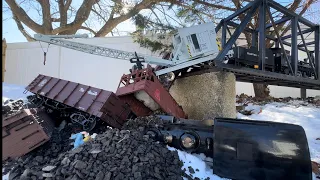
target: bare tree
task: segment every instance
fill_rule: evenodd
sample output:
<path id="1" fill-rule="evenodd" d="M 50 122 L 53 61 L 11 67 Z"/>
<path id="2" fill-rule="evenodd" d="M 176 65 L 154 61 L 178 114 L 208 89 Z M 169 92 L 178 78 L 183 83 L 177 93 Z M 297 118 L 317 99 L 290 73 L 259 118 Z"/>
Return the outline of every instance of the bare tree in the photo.
<path id="1" fill-rule="evenodd" d="M 74 34 L 81 30 L 85 30 L 97 37 L 105 36 L 110 33 L 112 33 L 119 24 L 137 15 L 141 11 L 146 9 L 151 10 L 153 9 L 155 5 L 161 2 L 170 3 L 172 0 L 84 0 L 80 1 L 66 0 L 19 0 L 5 0 L 5 4 L 2 11 L 8 11 L 12 13 L 12 17 L 16 23 L 18 28 L 22 34 L 26 37 L 28 41 L 34 40 L 30 34 L 32 32 L 50 35 L 63 35 Z M 31 12 L 36 12 L 36 16 L 33 17 Z M 32 30 L 28 32 L 27 28 Z M 36 18 L 40 16 L 40 20 Z"/>

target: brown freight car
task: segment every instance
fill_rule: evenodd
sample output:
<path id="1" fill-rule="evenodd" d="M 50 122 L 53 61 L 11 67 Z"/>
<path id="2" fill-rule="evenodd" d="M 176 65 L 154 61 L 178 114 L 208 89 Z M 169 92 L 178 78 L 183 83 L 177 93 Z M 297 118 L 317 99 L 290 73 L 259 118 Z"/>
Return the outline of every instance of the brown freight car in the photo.
<path id="1" fill-rule="evenodd" d="M 146 69 L 136 70 L 130 74 L 123 75 L 121 79 L 116 93 L 118 97 L 126 102 L 131 106 L 134 113 L 139 116 L 145 116 L 149 115 L 153 111 L 161 110 L 165 112 L 170 115 L 174 116 L 178 118 L 187 118 L 187 116 L 183 110 L 170 94 L 163 86 L 154 73 L 152 68 L 149 64 Z"/>
<path id="2" fill-rule="evenodd" d="M 31 151 L 40 146 L 49 140 L 51 135 L 54 128 L 54 124 L 52 120 L 46 113 L 44 109 L 34 108 L 30 109 L 25 109 L 18 112 L 14 114 L 7 116 L 3 116 L 2 121 L 2 148 L 3 152 L 2 156 L 2 160 L 9 158 L 19 157 Z"/>
<path id="3" fill-rule="evenodd" d="M 59 110 L 59 114 L 65 109 L 69 110 L 64 112 L 71 118 L 72 122 L 76 122 L 82 124 L 85 130 L 91 130 L 95 124 L 95 120 L 102 120 L 112 127 L 121 128 L 128 118 L 135 116 L 132 112 L 128 104 L 121 100 L 112 92 L 97 88 L 81 84 L 48 76 L 40 74 L 26 87 L 26 90 L 38 95 L 42 99 L 44 103 L 43 105 L 52 109 Z M 59 103 L 63 108 L 58 108 Z"/>

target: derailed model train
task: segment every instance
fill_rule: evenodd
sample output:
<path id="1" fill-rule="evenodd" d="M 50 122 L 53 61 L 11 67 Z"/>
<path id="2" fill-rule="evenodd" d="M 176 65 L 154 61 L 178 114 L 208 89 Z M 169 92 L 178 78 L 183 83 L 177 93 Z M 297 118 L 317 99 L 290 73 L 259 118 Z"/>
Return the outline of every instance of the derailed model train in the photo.
<path id="1" fill-rule="evenodd" d="M 85 130 L 89 131 L 95 126 L 97 121 L 102 121 L 110 126 L 119 128 L 129 119 L 138 116 L 146 116 L 160 109 L 169 116 L 159 116 L 163 122 L 158 126 L 151 126 L 146 128 L 145 133 L 154 139 L 179 149 L 192 153 L 203 153 L 214 158 L 213 165 L 214 173 L 222 177 L 236 179 L 312 179 L 312 173 L 310 157 L 306 136 L 302 127 L 296 125 L 270 122 L 220 118 L 203 121 L 186 119 L 186 115 L 181 108 L 152 72 L 152 68 L 148 65 L 148 68 L 134 71 L 130 74 L 123 75 L 116 93 L 111 92 L 77 83 L 46 76 L 41 74 L 25 88 L 37 96 L 34 102 L 40 106 L 44 106 L 48 113 L 55 114 L 61 119 L 68 119 L 73 122 L 81 124 Z"/>

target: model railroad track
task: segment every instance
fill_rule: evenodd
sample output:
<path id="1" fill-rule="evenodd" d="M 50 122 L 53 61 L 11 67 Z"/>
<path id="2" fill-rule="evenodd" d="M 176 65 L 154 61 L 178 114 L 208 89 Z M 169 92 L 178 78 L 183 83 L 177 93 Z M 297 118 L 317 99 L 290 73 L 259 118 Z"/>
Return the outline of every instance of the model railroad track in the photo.
<path id="1" fill-rule="evenodd" d="M 189 72 L 185 72 L 180 76 L 176 77 L 177 79 L 190 76 L 197 75 L 205 73 L 216 72 L 222 71 L 234 73 L 237 81 L 241 82 L 254 83 L 265 83 L 269 85 L 286 86 L 288 87 L 301 88 L 320 90 L 320 80 L 317 80 L 305 77 L 301 77 L 283 74 L 267 71 L 263 71 L 245 67 L 241 67 L 230 64 L 217 63 L 216 66 L 210 66 L 212 67 L 205 66 L 198 68 L 193 69 Z M 173 82 L 170 82 L 170 86 Z"/>
<path id="2" fill-rule="evenodd" d="M 266 83 L 270 85 L 286 86 L 291 87 L 300 88 L 313 89 L 320 90 L 320 80 L 310 79 L 311 78 L 298 77 L 290 75 L 282 74 L 271 72 L 265 71 L 261 74 L 261 70 L 257 70 L 243 67 L 237 67 L 233 65 L 224 64 L 220 64 L 219 63 L 218 68 L 220 68 L 224 71 L 231 72 L 235 74 L 237 81 L 253 83 Z"/>

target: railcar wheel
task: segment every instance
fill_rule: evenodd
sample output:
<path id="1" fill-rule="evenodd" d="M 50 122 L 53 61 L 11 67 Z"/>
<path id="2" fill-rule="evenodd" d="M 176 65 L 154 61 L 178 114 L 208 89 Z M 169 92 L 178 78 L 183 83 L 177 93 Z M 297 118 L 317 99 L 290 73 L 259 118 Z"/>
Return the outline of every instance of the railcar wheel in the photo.
<path id="1" fill-rule="evenodd" d="M 302 75 L 302 77 L 307 78 L 308 77 L 307 72 L 303 72 Z"/>
<path id="2" fill-rule="evenodd" d="M 89 119 L 91 120 L 87 120 L 87 121 L 83 123 L 83 130 L 88 132 L 92 130 L 96 125 L 96 120 L 94 119 Z"/>
<path id="3" fill-rule="evenodd" d="M 285 68 L 287 69 L 284 69 L 284 73 L 287 75 L 289 75 L 289 69 Z"/>
<path id="4" fill-rule="evenodd" d="M 297 77 L 302 77 L 303 76 L 301 71 L 297 71 Z"/>

